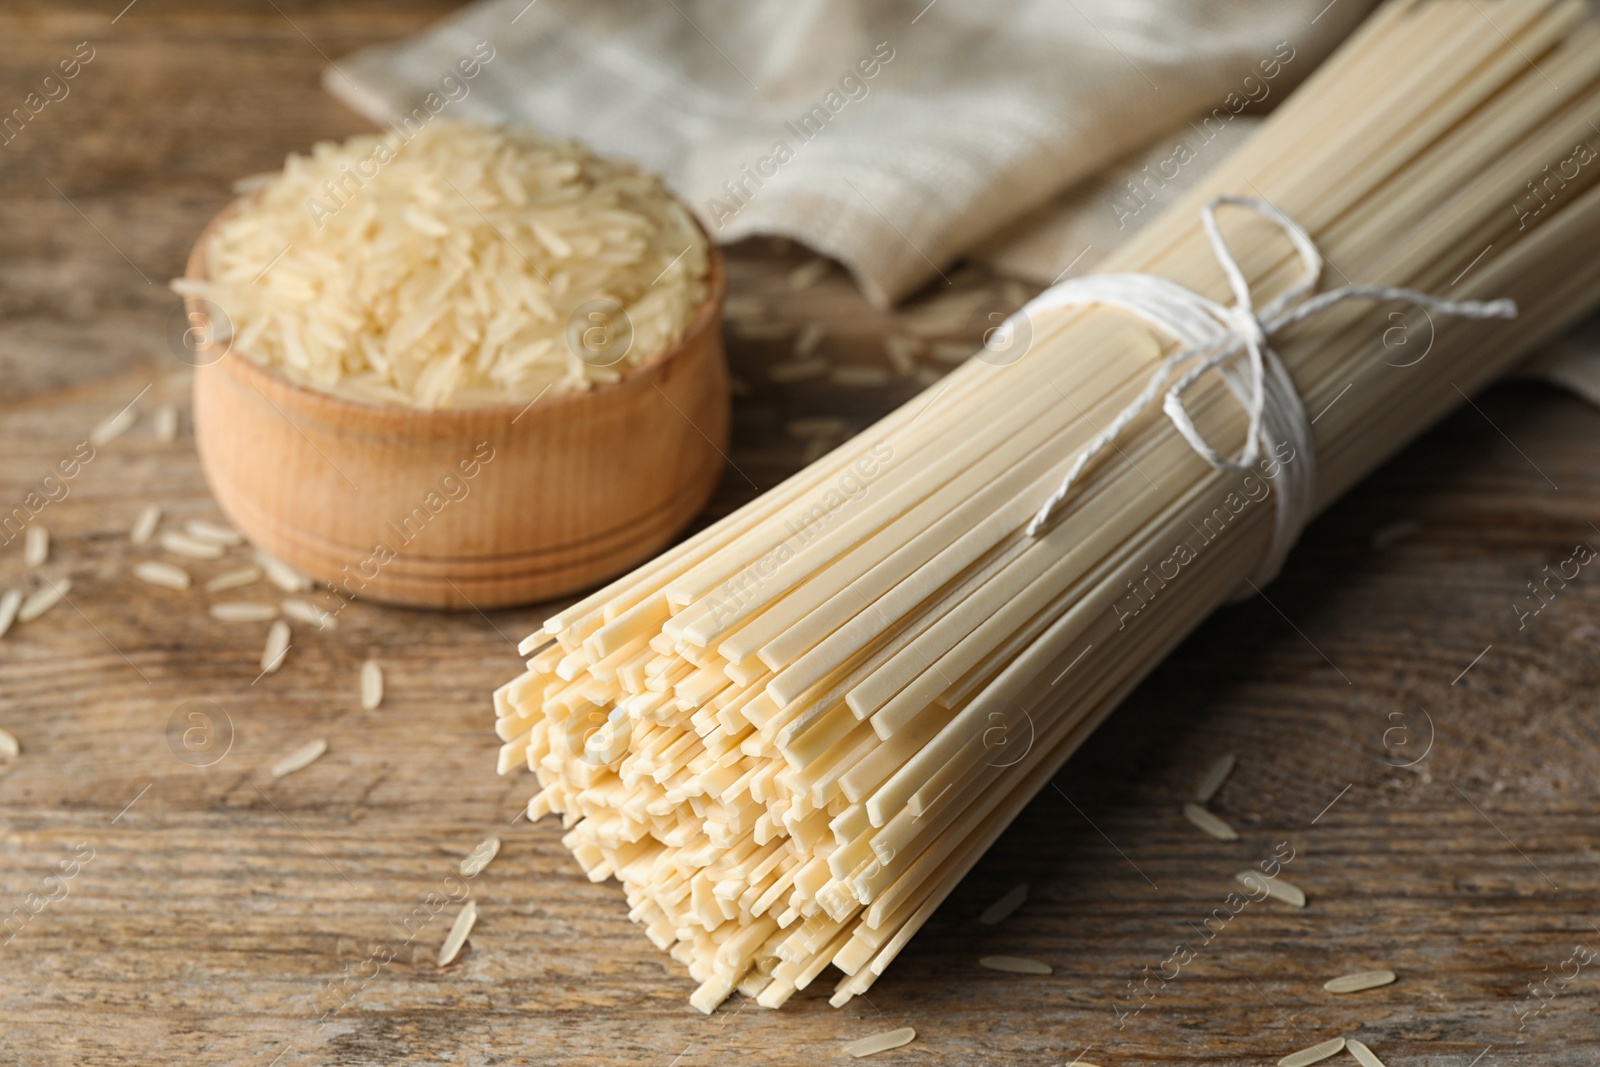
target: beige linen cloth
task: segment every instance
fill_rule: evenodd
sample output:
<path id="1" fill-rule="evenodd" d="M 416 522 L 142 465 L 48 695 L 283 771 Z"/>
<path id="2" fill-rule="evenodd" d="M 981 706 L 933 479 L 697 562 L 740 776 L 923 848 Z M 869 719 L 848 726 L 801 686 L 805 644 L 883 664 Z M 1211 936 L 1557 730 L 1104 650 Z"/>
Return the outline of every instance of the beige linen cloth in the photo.
<path id="1" fill-rule="evenodd" d="M 636 0 L 481 0 L 408 41 L 361 50 L 325 71 L 325 88 L 379 124 L 409 116 L 520 122 L 661 172 L 720 243 L 765 233 L 788 236 L 847 266 L 870 301 L 885 307 L 942 275 L 963 254 L 1041 284 L 1091 268 L 1215 165 L 1363 18 L 1376 0 Z M 1600 404 L 1600 359 L 1585 358 L 1594 346 L 1569 340 L 1546 374 Z M 491 55 L 471 79 L 458 77 L 460 59 Z"/>

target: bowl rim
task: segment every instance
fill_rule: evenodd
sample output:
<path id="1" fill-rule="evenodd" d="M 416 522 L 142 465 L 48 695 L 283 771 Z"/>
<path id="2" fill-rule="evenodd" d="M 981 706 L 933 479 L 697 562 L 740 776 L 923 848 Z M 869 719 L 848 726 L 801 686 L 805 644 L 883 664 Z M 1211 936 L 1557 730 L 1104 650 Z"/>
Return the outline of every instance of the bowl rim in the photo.
<path id="1" fill-rule="evenodd" d="M 509 415 L 514 423 L 536 405 L 546 408 L 603 403 L 609 395 L 662 375 L 682 356 L 698 343 L 707 332 L 719 329 L 727 285 L 725 256 L 684 200 L 669 192 L 708 244 L 707 294 L 679 338 L 647 361 L 629 369 L 616 382 L 598 382 L 586 390 L 566 392 L 547 398 L 465 407 L 426 408 L 385 404 L 344 396 L 300 384 L 230 345 L 221 357 L 210 362 L 193 364 L 198 371 L 213 366 L 245 379 L 260 389 L 259 382 L 297 399 L 301 405 L 356 412 L 375 420 L 413 419 L 438 424 L 454 421 L 469 422 Z M 262 193 L 259 189 L 234 198 L 209 220 L 190 250 L 183 277 L 190 281 L 205 281 L 206 249 L 220 227 Z M 188 314 L 202 313 L 200 295 L 185 293 L 181 299 Z"/>

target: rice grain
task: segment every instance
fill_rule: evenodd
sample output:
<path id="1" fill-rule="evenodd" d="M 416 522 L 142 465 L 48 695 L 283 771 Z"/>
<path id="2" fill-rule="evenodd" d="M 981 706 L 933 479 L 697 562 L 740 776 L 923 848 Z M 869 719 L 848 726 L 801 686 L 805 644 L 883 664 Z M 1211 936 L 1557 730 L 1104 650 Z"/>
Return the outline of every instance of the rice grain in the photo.
<path id="1" fill-rule="evenodd" d="M 827 374 L 831 364 L 829 360 L 823 357 L 815 357 L 809 359 L 792 361 L 770 365 L 768 369 L 768 376 L 771 381 L 782 384 L 787 384 L 821 377 Z"/>
<path id="2" fill-rule="evenodd" d="M 1214 838 L 1224 841 L 1238 841 L 1238 834 L 1226 821 L 1208 810 L 1195 803 L 1186 803 L 1183 807 L 1183 814 L 1195 826 Z"/>
<path id="3" fill-rule="evenodd" d="M 384 674 L 377 660 L 369 659 L 363 663 L 360 674 L 360 705 L 365 710 L 374 710 L 381 704 L 384 693 Z"/>
<path id="4" fill-rule="evenodd" d="M 855 1058 L 862 1058 L 903 1046 L 915 1039 L 916 1033 L 913 1027 L 902 1027 L 896 1029 L 880 1032 L 848 1043 L 841 1048 L 845 1054 Z"/>
<path id="5" fill-rule="evenodd" d="M 7 730 L 0 729 L 0 755 L 10 759 L 17 758 L 20 754 L 20 745 L 16 737 Z"/>
<path id="6" fill-rule="evenodd" d="M 316 626 L 320 629 L 331 630 L 337 626 L 333 616 L 323 611 L 307 600 L 296 598 L 289 598 L 282 601 L 283 614 L 292 619 Z"/>
<path id="7" fill-rule="evenodd" d="M 24 550 L 24 565 L 30 568 L 41 566 L 49 557 L 50 539 L 47 528 L 37 523 L 26 528 Z"/>
<path id="8" fill-rule="evenodd" d="M 979 965 L 990 970 L 1012 973 L 1038 975 L 1048 975 L 1053 973 L 1052 968 L 1043 962 L 1027 958 L 1002 955 L 983 956 L 979 961 Z"/>
<path id="9" fill-rule="evenodd" d="M 762 322 L 769 321 L 769 313 L 765 303 L 758 298 L 746 296 L 728 296 L 724 303 L 724 317 L 731 322 Z"/>
<path id="10" fill-rule="evenodd" d="M 1236 765 L 1235 754 L 1227 753 L 1215 761 L 1208 770 L 1197 788 L 1195 800 L 1202 805 L 1209 802 L 1220 789 Z"/>
<path id="11" fill-rule="evenodd" d="M 153 535 L 161 517 L 161 507 L 156 504 L 149 504 L 142 509 L 131 527 L 129 536 L 132 543 L 142 545 L 148 543 Z"/>
<path id="12" fill-rule="evenodd" d="M 963 330 L 971 318 L 991 297 L 987 291 L 981 289 L 944 296 L 930 301 L 906 313 L 901 319 L 905 332 L 922 338 L 947 337 Z M 972 346 L 967 346 L 970 354 Z"/>
<path id="13" fill-rule="evenodd" d="M 260 580 L 263 576 L 261 569 L 255 566 L 247 566 L 226 572 L 211 579 L 205 585 L 206 591 L 215 592 L 228 590 L 248 585 Z"/>
<path id="14" fill-rule="evenodd" d="M 1251 888 L 1259 888 L 1269 896 L 1297 908 L 1304 908 L 1306 904 L 1305 894 L 1299 887 L 1278 877 L 1268 877 L 1257 870 L 1244 870 L 1235 875 L 1237 881 Z"/>
<path id="15" fill-rule="evenodd" d="M 800 329 L 793 345 L 793 353 L 797 359 L 809 356 L 817 350 L 826 336 L 826 327 L 823 323 L 815 321 L 806 322 Z"/>
<path id="16" fill-rule="evenodd" d="M 943 363 L 958 364 L 966 362 L 974 353 L 976 349 L 972 344 L 965 342 L 935 342 L 931 348 L 933 358 Z"/>
<path id="17" fill-rule="evenodd" d="M 162 548 L 177 555 L 198 560 L 213 560 L 223 557 L 224 551 L 222 546 L 198 540 L 183 533 L 169 531 L 160 535 L 159 542 Z"/>
<path id="18" fill-rule="evenodd" d="M 1331 979 L 1324 983 L 1324 990 L 1338 994 L 1345 994 L 1359 992 L 1393 983 L 1397 978 L 1392 970 L 1374 970 L 1344 975 Z"/>
<path id="19" fill-rule="evenodd" d="M 884 336 L 882 343 L 886 357 L 897 373 L 904 377 L 912 377 L 917 369 L 916 357 L 925 349 L 925 342 L 917 338 L 894 334 Z"/>
<path id="20" fill-rule="evenodd" d="M 469 900 L 458 914 L 440 950 L 437 961 L 439 967 L 447 966 L 457 958 L 473 928 L 477 917 L 476 901 Z"/>
<path id="21" fill-rule="evenodd" d="M 278 615 L 278 610 L 275 605 L 263 603 L 239 602 L 223 602 L 212 605 L 209 609 L 209 615 L 218 621 L 244 623 L 274 620 Z"/>
<path id="22" fill-rule="evenodd" d="M 178 426 L 178 414 L 175 407 L 169 404 L 160 407 L 153 413 L 152 420 L 154 434 L 158 441 L 165 443 L 170 443 L 176 439 Z"/>
<path id="23" fill-rule="evenodd" d="M 822 438 L 842 438 L 849 435 L 849 423 L 841 417 L 802 417 L 788 421 L 786 431 L 789 436 L 799 439 Z"/>
<path id="24" fill-rule="evenodd" d="M 765 321 L 761 322 L 743 321 L 732 323 L 733 328 L 742 338 L 758 341 L 775 341 L 788 336 L 795 332 L 793 324 L 782 321 Z"/>
<path id="25" fill-rule="evenodd" d="M 282 619 L 273 622 L 269 630 L 260 663 L 263 674 L 274 673 L 281 667 L 290 645 L 290 628 Z"/>
<path id="26" fill-rule="evenodd" d="M 257 549 L 255 554 L 257 561 L 270 581 L 286 592 L 305 592 L 313 587 L 310 579 L 288 564 Z"/>
<path id="27" fill-rule="evenodd" d="M 875 388 L 887 385 L 892 379 L 890 372 L 883 367 L 862 363 L 848 363 L 834 367 L 829 379 L 833 384 L 848 388 Z"/>
<path id="28" fill-rule="evenodd" d="M 1385 1067 L 1383 1061 L 1377 1056 L 1361 1041 L 1354 1039 L 1347 1039 L 1346 1050 L 1364 1067 Z"/>
<path id="29" fill-rule="evenodd" d="M 275 779 L 283 777 L 307 767 L 327 752 L 328 745 L 325 739 L 317 739 L 302 746 L 281 759 L 270 768 L 270 774 Z"/>
<path id="30" fill-rule="evenodd" d="M 89 439 L 92 444 L 97 445 L 104 444 L 124 434 L 137 420 L 137 409 L 131 404 L 119 412 L 108 417 L 96 426 L 91 432 Z"/>
<path id="31" fill-rule="evenodd" d="M 173 564 L 161 561 L 147 560 L 137 563 L 133 569 L 134 576 L 146 583 L 175 590 L 185 590 L 190 587 L 191 579 L 187 571 Z"/>
<path id="32" fill-rule="evenodd" d="M 19 589 L 10 589 L 0 596 L 0 637 L 4 636 L 17 618 L 18 611 L 23 601 L 23 592 Z"/>
<path id="33" fill-rule="evenodd" d="M 469 878 L 476 877 L 496 856 L 501 846 L 500 838 L 491 836 L 476 846 L 472 850 L 461 862 L 459 869 L 461 876 Z"/>
<path id="34" fill-rule="evenodd" d="M 981 925 L 994 925 L 1001 922 L 1012 914 L 1026 901 L 1028 893 L 1028 883 L 1022 883 L 1013 888 L 986 908 L 977 919 Z"/>
<path id="35" fill-rule="evenodd" d="M 236 547 L 244 544 L 244 538 L 238 531 L 227 525 L 200 519 L 193 519 L 185 523 L 185 531 L 193 540 L 225 547 Z"/>
<path id="36" fill-rule="evenodd" d="M 787 279 L 790 289 L 797 291 L 802 291 L 810 288 L 820 281 L 828 274 L 830 267 L 828 261 L 820 258 L 814 258 L 792 270 Z"/>
<path id="37" fill-rule="evenodd" d="M 1301 1050 L 1281 1058 L 1278 1062 L 1278 1067 L 1306 1067 L 1335 1055 L 1346 1047 L 1346 1038 L 1338 1037 Z"/>
<path id="38" fill-rule="evenodd" d="M 16 618 L 21 622 L 29 622 L 38 618 L 62 601 L 70 591 L 72 586 L 70 579 L 64 578 L 52 583 L 48 578 L 45 585 L 25 597 L 18 610 Z"/>
<path id="39" fill-rule="evenodd" d="M 1374 532 L 1371 537 L 1372 547 L 1377 550 L 1382 550 L 1401 540 L 1411 536 L 1417 532 L 1420 527 L 1415 520 L 1402 520 L 1382 526 Z"/>

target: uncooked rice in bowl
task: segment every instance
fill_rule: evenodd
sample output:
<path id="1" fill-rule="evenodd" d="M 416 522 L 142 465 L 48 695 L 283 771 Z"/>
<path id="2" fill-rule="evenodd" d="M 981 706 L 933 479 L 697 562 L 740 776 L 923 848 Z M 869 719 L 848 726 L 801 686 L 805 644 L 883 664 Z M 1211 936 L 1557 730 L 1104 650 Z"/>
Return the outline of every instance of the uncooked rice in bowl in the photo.
<path id="1" fill-rule="evenodd" d="M 546 140 L 525 131 L 439 121 L 404 139 L 395 134 L 316 144 L 309 156 L 289 155 L 282 171 L 262 181 L 215 233 L 206 250 L 206 280 L 177 279 L 174 290 L 210 301 L 215 336 L 230 339 L 233 350 L 305 386 L 369 402 L 431 409 L 517 403 L 616 380 L 679 341 L 706 296 L 709 255 L 705 235 L 655 178 L 627 164 L 595 157 L 576 144 Z"/>

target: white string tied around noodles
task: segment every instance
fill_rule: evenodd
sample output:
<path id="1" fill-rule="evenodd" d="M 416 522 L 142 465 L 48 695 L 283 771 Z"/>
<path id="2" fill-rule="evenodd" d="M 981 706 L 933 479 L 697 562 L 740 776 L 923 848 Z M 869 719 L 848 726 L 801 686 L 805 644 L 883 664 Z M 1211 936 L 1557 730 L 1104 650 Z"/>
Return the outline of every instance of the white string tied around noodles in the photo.
<path id="1" fill-rule="evenodd" d="M 1107 304 L 1132 312 L 1176 339 L 1184 347 L 1161 361 L 1144 389 L 1078 454 L 1062 480 L 1027 526 L 1030 538 L 1040 533 L 1089 463 L 1109 446 L 1163 393 L 1161 409 L 1190 446 L 1216 470 L 1247 471 L 1281 442 L 1293 448 L 1293 458 L 1280 466 L 1275 530 L 1269 550 L 1254 578 L 1259 585 L 1274 578 L 1314 509 L 1316 481 L 1313 431 L 1292 378 L 1269 342 L 1280 330 L 1349 299 L 1402 300 L 1441 313 L 1471 318 L 1513 318 L 1518 314 L 1514 300 L 1451 301 L 1409 288 L 1349 285 L 1311 296 L 1321 277 L 1323 258 L 1307 231 L 1264 198 L 1219 195 L 1206 203 L 1201 218 L 1216 258 L 1235 296 L 1233 306 L 1222 305 L 1163 277 L 1136 273 L 1091 275 L 1062 282 L 1044 291 L 1013 317 L 994 342 L 999 346 L 1014 341 L 1018 318 L 1066 307 Z M 1298 282 L 1257 312 L 1249 286 L 1216 222 L 1216 210 L 1221 204 L 1248 208 L 1275 222 L 1297 249 L 1305 270 Z M 1215 368 L 1250 415 L 1244 446 L 1234 458 L 1218 452 L 1198 431 L 1184 401 L 1185 393 L 1206 373 Z M 1170 386 L 1171 375 L 1192 362 Z"/>

